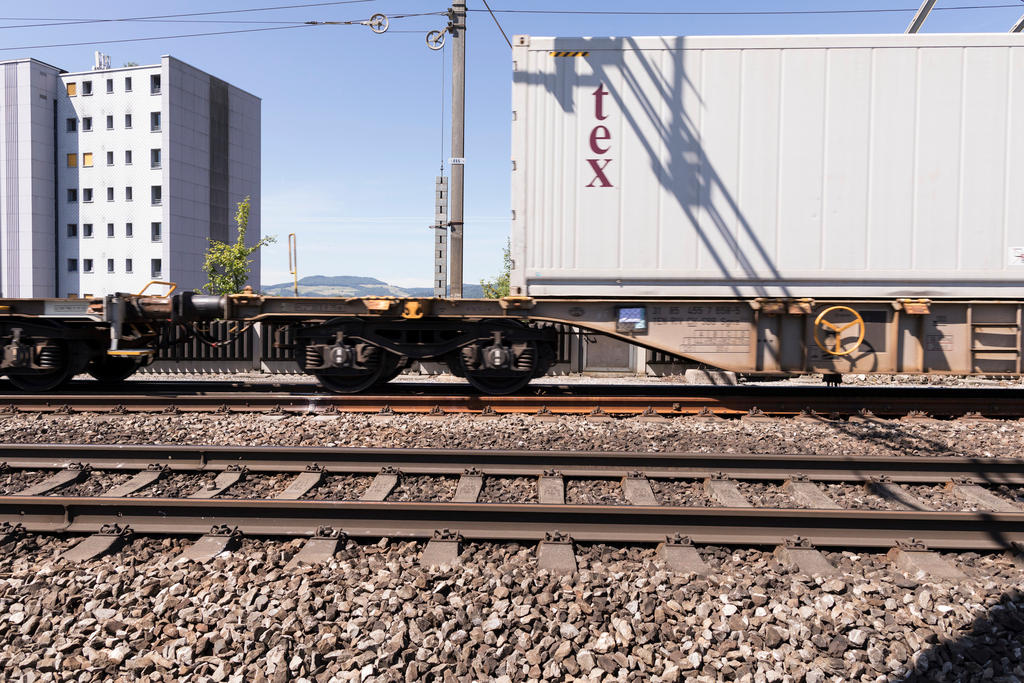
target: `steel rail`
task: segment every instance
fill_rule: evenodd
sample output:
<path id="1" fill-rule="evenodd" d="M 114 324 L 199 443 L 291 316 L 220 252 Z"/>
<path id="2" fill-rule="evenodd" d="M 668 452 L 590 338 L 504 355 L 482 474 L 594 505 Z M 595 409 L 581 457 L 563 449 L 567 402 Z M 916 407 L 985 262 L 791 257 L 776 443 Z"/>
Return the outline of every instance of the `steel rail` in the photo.
<path id="1" fill-rule="evenodd" d="M 901 417 L 920 410 L 940 418 L 956 418 L 973 411 L 994 418 L 1024 418 L 1024 391 L 1005 389 L 846 388 L 794 387 L 775 389 L 768 387 L 630 387 L 560 386 L 542 385 L 525 394 L 509 396 L 483 396 L 470 394 L 456 386 L 399 385 L 389 394 L 338 395 L 318 392 L 312 387 L 301 392 L 236 390 L 177 393 L 161 390 L 159 383 L 138 383 L 120 393 L 0 394 L 0 411 L 57 412 L 67 409 L 90 412 L 149 412 L 171 410 L 186 412 L 224 411 L 242 413 L 279 410 L 289 414 L 314 414 L 338 412 L 373 413 L 388 409 L 400 413 L 426 413 L 438 409 L 448 413 L 477 414 L 487 409 L 499 414 L 530 414 L 545 408 L 555 414 L 584 415 L 598 408 L 612 415 L 637 415 L 649 411 L 665 416 L 695 415 L 708 410 L 719 416 L 741 416 L 756 408 L 771 416 L 794 416 L 809 408 L 823 415 L 852 416 L 866 409 L 880 417 Z"/>
<path id="2" fill-rule="evenodd" d="M 21 523 L 28 532 L 55 533 L 97 533 L 105 523 L 128 524 L 136 534 L 206 534 L 213 525 L 229 525 L 248 535 L 281 537 L 312 536 L 324 524 L 340 529 L 350 536 L 428 538 L 438 529 L 454 529 L 470 540 L 538 541 L 554 529 L 570 535 L 579 542 L 654 543 L 679 532 L 702 544 L 774 545 L 797 534 L 822 547 L 890 547 L 898 541 L 915 538 L 936 549 L 989 550 L 1008 548 L 1015 542 L 1024 542 L 1024 512 L 1010 513 L 768 509 L 762 508 L 698 508 L 631 506 L 441 503 L 392 503 L 210 499 L 39 497 L 0 497 L 0 522 Z"/>
<path id="3" fill-rule="evenodd" d="M 849 481 L 861 482 L 881 475 L 901 483 L 941 483 L 966 476 L 981 484 L 1024 485 L 1024 458 L 985 458 L 950 456 L 868 456 L 787 454 L 682 453 L 375 448 L 253 447 L 168 445 L 0 444 L 0 461 L 18 469 L 58 469 L 73 463 L 89 464 L 95 470 L 135 471 L 162 464 L 174 471 L 222 471 L 233 465 L 244 464 L 252 473 L 299 473 L 314 465 L 332 473 L 376 473 L 384 464 L 396 467 L 405 474 L 458 475 L 472 466 L 491 476 L 537 476 L 552 467 L 565 476 L 592 478 L 620 478 L 638 470 L 652 478 L 703 478 L 720 473 L 735 479 L 781 481 L 800 473 L 812 481 L 830 482 Z"/>

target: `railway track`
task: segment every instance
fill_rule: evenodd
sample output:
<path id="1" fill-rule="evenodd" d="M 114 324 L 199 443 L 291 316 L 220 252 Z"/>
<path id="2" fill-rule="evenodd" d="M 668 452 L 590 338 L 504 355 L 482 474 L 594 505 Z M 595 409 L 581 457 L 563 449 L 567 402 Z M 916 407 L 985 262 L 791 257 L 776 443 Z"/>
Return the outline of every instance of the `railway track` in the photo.
<path id="1" fill-rule="evenodd" d="M 1024 390 L 1018 388 L 858 387 L 740 386 L 736 387 L 637 385 L 541 385 L 526 393 L 512 396 L 484 396 L 468 393 L 465 384 L 388 384 L 388 393 L 341 395 L 326 393 L 309 384 L 167 383 L 133 382 L 123 391 L 98 391 L 94 383 L 78 382 L 63 391 L 45 394 L 0 393 L 0 412 L 215 412 L 308 414 L 313 413 L 555 414 L 584 415 L 593 413 L 613 415 L 753 417 L 794 417 L 802 415 L 816 419 L 862 415 L 883 419 L 927 416 L 944 419 L 981 417 L 1007 419 L 1024 417 Z"/>
<path id="2" fill-rule="evenodd" d="M 118 540 L 130 531 L 137 534 L 204 535 L 207 545 L 225 544 L 241 534 L 284 538 L 393 537 L 437 539 L 549 541 L 561 532 L 575 541 L 644 544 L 684 537 L 697 544 L 780 545 L 797 536 L 816 546 L 835 548 L 884 548 L 920 542 L 933 549 L 990 551 L 1015 548 L 1024 542 L 1024 459 L 940 457 L 921 458 L 718 454 L 647 454 L 404 449 L 310 449 L 155 446 L 7 445 L 0 447 L 3 474 L 34 472 L 37 478 L 29 487 L 0 496 L 0 521 L 4 533 L 91 534 L 94 547 Z M 418 475 L 458 478 L 454 493 L 446 500 L 393 501 L 389 497 L 402 477 Z M 532 479 L 535 502 L 479 502 L 487 479 L 507 476 Z M 571 478 L 598 479 L 621 488 L 622 504 L 582 504 L 566 498 Z M 145 497 L 137 494 L 171 474 L 216 475 L 210 484 L 188 497 Z M 373 475 L 357 500 L 310 499 L 318 484 L 334 475 Z M 710 504 L 701 507 L 661 503 L 651 485 L 685 481 L 701 486 Z M 836 482 L 864 489 L 885 500 L 891 509 L 846 509 L 829 496 L 827 486 Z M 271 497 L 231 498 L 231 488 L 247 478 L 272 474 L 288 475 L 290 483 Z M 755 507 L 740 488 L 750 483 L 773 482 L 794 501 L 793 507 Z M 62 495 L 62 489 L 107 472 L 130 478 L 96 496 Z M 915 495 L 915 487 L 937 486 L 960 507 L 954 512 Z"/>

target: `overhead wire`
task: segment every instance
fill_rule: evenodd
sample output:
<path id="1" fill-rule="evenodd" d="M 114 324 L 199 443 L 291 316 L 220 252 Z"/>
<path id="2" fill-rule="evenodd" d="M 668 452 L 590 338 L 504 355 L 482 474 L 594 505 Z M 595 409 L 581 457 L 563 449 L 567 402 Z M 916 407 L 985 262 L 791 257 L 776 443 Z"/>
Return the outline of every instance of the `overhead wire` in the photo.
<path id="1" fill-rule="evenodd" d="M 328 2 L 307 3 L 267 7 L 245 8 L 159 15 L 152 15 L 135 17 L 113 18 L 79 19 L 54 19 L 46 18 L 42 19 L 28 18 L 0 17 L 1 21 L 43 21 L 49 23 L 12 25 L 0 28 L 25 28 L 94 23 L 109 23 L 139 21 L 148 21 L 186 17 L 209 16 L 221 14 L 231 14 L 301 8 L 344 5 L 371 2 L 376 0 L 332 0 Z"/>
<path id="2" fill-rule="evenodd" d="M 482 0 L 486 8 L 494 22 L 504 38 L 509 47 L 512 48 L 512 44 L 504 30 L 493 11 L 491 9 L 487 1 L 488 0 Z"/>
<path id="3" fill-rule="evenodd" d="M 67 19 L 58 23 L 27 25 L 0 25 L 0 30 L 17 28 L 54 26 L 69 25 L 93 22 L 127 22 L 150 23 L 206 23 L 229 24 L 292 24 L 308 23 L 302 19 L 280 20 L 228 19 L 182 19 L 160 18 L 119 18 L 117 19 L 97 19 L 93 20 L 79 19 Z M 390 18 L 398 18 L 428 16 L 444 16 L 446 12 L 438 11 L 434 12 L 405 13 L 397 15 L 389 15 Z M 373 0 L 358 0 L 361 2 Z"/>
<path id="4" fill-rule="evenodd" d="M 311 24 L 300 24 L 296 25 L 281 26 L 247 29 L 241 29 L 224 31 L 147 37 L 85 41 L 66 43 L 59 43 L 39 45 L 0 47 L 0 51 L 22 50 L 107 44 L 136 42 L 210 36 L 283 30 L 298 28 L 309 28 Z"/>
<path id="5" fill-rule="evenodd" d="M 0 51 L 24 50 L 63 47 L 68 47 L 122 43 L 143 42 L 148 41 L 225 35 L 272 31 L 327 25 L 362 25 L 368 22 L 365 18 L 356 20 L 332 21 L 303 21 L 283 26 L 278 26 L 182 34 L 115 39 L 106 39 L 61 43 L 0 47 Z M 418 13 L 391 15 L 389 19 L 397 19 L 422 16 L 444 14 L 437 12 Z M 417 31 L 396 29 L 388 31 L 392 33 L 408 33 Z"/>
<path id="6" fill-rule="evenodd" d="M 639 10 L 570 10 L 548 9 L 468 9 L 469 12 L 482 12 L 489 11 L 493 14 L 544 14 L 567 15 L 603 15 L 626 16 L 738 16 L 832 14 L 854 14 L 900 12 L 916 12 L 919 7 L 910 8 L 869 8 L 847 9 L 795 10 L 711 10 L 707 11 Z M 931 11 L 969 10 L 978 9 L 1021 8 L 1020 3 L 1013 4 L 991 4 L 936 7 Z"/>

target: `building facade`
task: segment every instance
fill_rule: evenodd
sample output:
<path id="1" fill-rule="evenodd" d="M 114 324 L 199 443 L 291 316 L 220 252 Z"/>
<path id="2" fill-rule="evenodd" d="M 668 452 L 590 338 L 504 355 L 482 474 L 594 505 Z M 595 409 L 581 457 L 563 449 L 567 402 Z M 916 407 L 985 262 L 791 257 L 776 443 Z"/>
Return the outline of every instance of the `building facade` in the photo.
<path id="1" fill-rule="evenodd" d="M 252 198 L 247 242 L 254 243 L 260 236 L 260 99 L 172 57 L 164 56 L 159 65 L 105 68 L 69 73 L 32 59 L 0 63 L 0 88 L 4 93 L 0 145 L 0 297 L 81 296 L 140 290 L 151 280 L 172 281 L 184 289 L 199 289 L 206 281 L 201 265 L 210 240 L 235 240 L 234 207 L 246 196 Z M 258 252 L 250 281 L 259 284 Z"/>

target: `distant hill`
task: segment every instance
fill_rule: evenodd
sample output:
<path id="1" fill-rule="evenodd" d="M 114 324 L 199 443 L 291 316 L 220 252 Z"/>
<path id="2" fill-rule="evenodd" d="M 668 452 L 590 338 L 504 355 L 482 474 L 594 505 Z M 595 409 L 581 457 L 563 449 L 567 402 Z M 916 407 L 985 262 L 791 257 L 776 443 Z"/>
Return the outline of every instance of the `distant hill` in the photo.
<path id="1" fill-rule="evenodd" d="M 355 297 L 378 296 L 413 297 L 433 297 L 433 289 L 428 287 L 420 288 L 398 288 L 376 278 L 356 276 L 329 276 L 316 275 L 299 278 L 298 295 L 306 297 Z M 262 287 L 262 294 L 274 296 L 294 296 L 293 282 L 285 282 Z M 481 284 L 463 284 L 463 297 L 468 298 L 482 298 L 483 294 Z"/>

